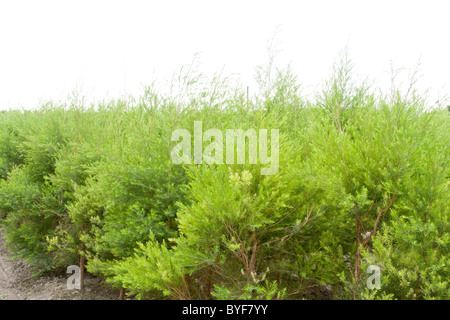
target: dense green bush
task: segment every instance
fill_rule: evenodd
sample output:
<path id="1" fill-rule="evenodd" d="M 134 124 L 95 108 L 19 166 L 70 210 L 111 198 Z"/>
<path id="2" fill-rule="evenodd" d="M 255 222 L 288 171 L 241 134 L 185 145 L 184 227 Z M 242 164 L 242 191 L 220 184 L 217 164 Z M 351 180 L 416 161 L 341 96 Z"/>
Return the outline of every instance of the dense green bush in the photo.
<path id="1" fill-rule="evenodd" d="M 140 298 L 199 299 L 449 299 L 449 255 L 449 112 L 427 109 L 425 97 L 410 88 L 405 94 L 397 89 L 386 95 L 353 80 L 349 61 L 344 59 L 334 70 L 330 79 L 313 100 L 304 98 L 296 78 L 289 69 L 257 68 L 259 93 L 248 98 L 240 85 L 218 75 L 209 81 L 192 68 L 184 69 L 174 80 L 171 92 L 165 95 L 157 93 L 156 86 L 148 87 L 139 99 L 130 98 L 86 107 L 78 104 L 76 99 L 60 106 L 49 103 L 35 111 L 0 112 L 0 216 L 4 232 L 13 253 L 23 258 L 40 272 L 75 264 Z M 203 130 L 268 129 L 269 147 L 273 138 L 269 129 L 279 129 L 279 168 L 275 175 L 260 174 L 264 164 L 174 164 L 170 154 L 176 143 L 171 138 L 175 129 L 194 130 L 194 121 L 201 121 Z M 381 287 L 373 290 L 366 288 L 367 268 L 375 264 L 381 269 Z"/>

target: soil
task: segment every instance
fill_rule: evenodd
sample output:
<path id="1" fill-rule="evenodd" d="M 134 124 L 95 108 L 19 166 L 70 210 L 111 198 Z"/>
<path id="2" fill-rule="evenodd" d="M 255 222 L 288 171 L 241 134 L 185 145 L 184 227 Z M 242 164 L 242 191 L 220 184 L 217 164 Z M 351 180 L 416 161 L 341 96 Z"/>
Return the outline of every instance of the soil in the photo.
<path id="1" fill-rule="evenodd" d="M 86 273 L 85 280 L 85 288 L 82 290 L 71 290 L 67 289 L 67 278 L 71 275 L 50 275 L 38 277 L 34 276 L 30 267 L 25 264 L 19 259 L 12 259 L 9 250 L 6 246 L 6 242 L 3 236 L 2 230 L 0 227 L 0 300 L 117 300 L 119 296 L 119 291 L 110 288 L 103 284 L 101 280 Z"/>

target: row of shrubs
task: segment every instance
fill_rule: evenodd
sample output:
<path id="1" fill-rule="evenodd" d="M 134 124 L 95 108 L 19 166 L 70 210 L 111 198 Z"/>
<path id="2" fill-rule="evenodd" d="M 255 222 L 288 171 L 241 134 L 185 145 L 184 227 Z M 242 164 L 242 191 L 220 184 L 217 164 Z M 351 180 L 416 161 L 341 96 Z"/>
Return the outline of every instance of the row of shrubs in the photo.
<path id="1" fill-rule="evenodd" d="M 260 73 L 260 92 L 250 97 L 242 86 L 231 84 L 229 79 L 217 77 L 206 83 L 200 75 L 185 74 L 179 77 L 177 94 L 160 94 L 151 86 L 137 99 L 129 98 L 86 106 L 73 99 L 65 103 L 47 103 L 33 111 L 9 111 L 0 113 L 0 219 L 4 234 L 13 253 L 34 267 L 37 273 L 53 270 L 64 272 L 68 265 L 77 264 L 130 295 L 147 299 L 449 299 L 449 165 L 450 156 L 449 113 L 443 109 L 427 110 L 425 97 L 410 89 L 406 94 L 397 89 L 385 94 L 353 81 L 349 63 L 345 61 L 336 67 L 323 89 L 314 99 L 303 98 L 296 77 L 288 70 L 269 70 Z M 172 132 L 180 127 L 193 132 L 194 121 L 202 121 L 203 129 L 279 129 L 279 171 L 274 175 L 261 175 L 261 164 L 214 164 L 176 165 L 169 155 L 176 142 L 171 141 Z M 381 286 L 371 290 L 367 285 L 369 265 L 381 267 Z"/>

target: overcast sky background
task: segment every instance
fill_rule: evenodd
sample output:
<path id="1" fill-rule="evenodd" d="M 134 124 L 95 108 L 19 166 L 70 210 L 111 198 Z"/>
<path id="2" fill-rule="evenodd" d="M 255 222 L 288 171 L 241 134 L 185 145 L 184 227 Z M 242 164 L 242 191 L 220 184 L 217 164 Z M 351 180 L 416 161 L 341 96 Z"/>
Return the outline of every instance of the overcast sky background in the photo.
<path id="1" fill-rule="evenodd" d="M 33 108 L 42 100 L 64 98 L 77 87 L 88 99 L 94 100 L 140 93 L 143 85 L 155 79 L 168 80 L 183 65 L 191 63 L 195 54 L 199 53 L 201 71 L 210 75 L 224 67 L 227 74 L 239 74 L 244 86 L 250 86 L 250 91 L 255 91 L 254 72 L 256 66 L 267 63 L 267 44 L 277 30 L 277 66 L 284 67 L 290 62 L 306 94 L 318 90 L 330 73 L 333 64 L 347 45 L 357 75 L 368 77 L 384 89 L 390 86 L 390 68 L 406 68 L 405 75 L 421 61 L 419 89 L 430 89 L 430 100 L 439 99 L 450 92 L 450 4 L 449 0 L 405 1 L 396 0 L 356 1 L 315 0 L 311 1 L 234 1 L 193 0 L 183 1 L 168 0 L 162 1 L 96 1 L 72 0 L 8 1 L 0 0 L 0 109 L 15 108 Z"/>

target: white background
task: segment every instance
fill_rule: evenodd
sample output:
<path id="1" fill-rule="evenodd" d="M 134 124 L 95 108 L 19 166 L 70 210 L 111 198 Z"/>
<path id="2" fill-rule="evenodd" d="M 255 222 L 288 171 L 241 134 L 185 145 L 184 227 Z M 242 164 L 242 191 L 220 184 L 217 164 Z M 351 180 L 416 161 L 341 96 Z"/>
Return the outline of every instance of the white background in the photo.
<path id="1" fill-rule="evenodd" d="M 202 73 L 211 74 L 225 67 L 225 74 L 236 73 L 240 75 L 242 84 L 256 90 L 253 79 L 255 66 L 267 63 L 267 44 L 277 30 L 275 42 L 279 51 L 276 64 L 283 68 L 290 62 L 306 94 L 317 90 L 330 73 L 333 62 L 339 58 L 339 53 L 347 46 L 357 74 L 375 81 L 381 88 L 389 87 L 391 63 L 395 69 L 404 67 L 406 74 L 421 60 L 419 89 L 430 89 L 430 100 L 441 99 L 450 89 L 450 1 L 402 1 L 398 0 L 354 1 L 319 0 L 309 1 L 248 1 L 242 0 L 212 1 L 176 0 L 152 1 L 83 1 L 46 1 L 0 1 L 0 109 L 36 107 L 40 100 L 65 99 L 75 88 L 88 98 L 93 100 L 140 93 L 143 84 L 149 83 L 152 79 L 167 80 L 183 65 L 191 63 L 195 54 L 199 53 Z"/>

